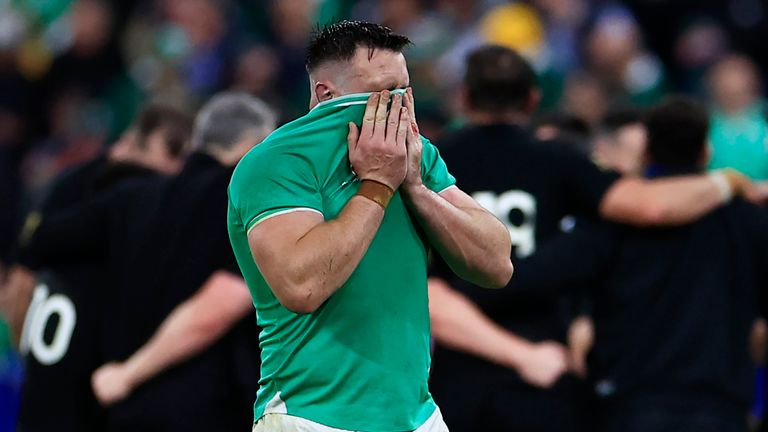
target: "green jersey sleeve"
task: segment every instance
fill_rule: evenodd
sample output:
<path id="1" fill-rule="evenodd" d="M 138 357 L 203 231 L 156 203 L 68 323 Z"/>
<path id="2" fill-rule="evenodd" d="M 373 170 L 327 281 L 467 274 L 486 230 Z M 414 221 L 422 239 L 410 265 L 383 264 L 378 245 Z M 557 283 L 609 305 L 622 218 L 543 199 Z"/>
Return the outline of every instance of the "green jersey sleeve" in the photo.
<path id="1" fill-rule="evenodd" d="M 258 223 L 269 217 L 299 209 L 315 211 L 322 214 L 323 210 L 319 182 L 310 161 L 305 158 L 293 153 L 262 152 L 257 154 L 251 152 L 240 163 L 234 173 L 230 185 L 230 199 L 236 213 L 245 229 L 249 230 Z"/>
<path id="2" fill-rule="evenodd" d="M 422 165 L 422 181 L 428 188 L 435 192 L 439 193 L 456 184 L 456 179 L 450 174 L 444 161 L 441 157 L 438 150 L 435 145 L 430 142 L 427 138 L 422 137 L 423 142 Z"/>

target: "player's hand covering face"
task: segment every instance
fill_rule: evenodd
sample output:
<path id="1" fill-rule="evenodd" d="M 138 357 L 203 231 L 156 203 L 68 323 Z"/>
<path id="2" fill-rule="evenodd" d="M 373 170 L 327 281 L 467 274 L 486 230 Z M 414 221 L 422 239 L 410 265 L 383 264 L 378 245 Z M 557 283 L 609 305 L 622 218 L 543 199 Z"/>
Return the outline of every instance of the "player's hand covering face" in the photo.
<path id="1" fill-rule="evenodd" d="M 408 187 L 422 185 L 421 168 L 423 145 L 419 130 L 415 116 L 415 106 L 412 88 L 408 87 L 404 99 L 409 115 L 409 122 L 406 143 L 408 165 L 407 174 L 404 182 Z"/>
<path id="2" fill-rule="evenodd" d="M 409 122 L 408 110 L 402 106 L 403 96 L 396 94 L 391 97 L 388 89 L 378 93 L 372 93 L 368 99 L 360 130 L 354 123 L 349 123 L 348 143 L 349 147 L 349 158 L 353 169 L 361 180 L 372 180 L 383 184 L 394 190 L 398 188 L 405 178 L 407 170 L 406 159 L 406 139 Z M 391 98 L 392 102 L 391 110 L 386 111 Z"/>

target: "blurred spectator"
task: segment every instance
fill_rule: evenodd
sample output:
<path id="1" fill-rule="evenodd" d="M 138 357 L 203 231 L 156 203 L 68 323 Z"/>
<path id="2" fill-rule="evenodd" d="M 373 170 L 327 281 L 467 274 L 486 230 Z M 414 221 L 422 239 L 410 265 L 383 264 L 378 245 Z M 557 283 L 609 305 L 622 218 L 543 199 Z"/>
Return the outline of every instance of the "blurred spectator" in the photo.
<path id="1" fill-rule="evenodd" d="M 582 0 L 537 0 L 533 2 L 544 14 L 549 51 L 548 56 L 552 69 L 562 76 L 579 67 L 581 63 L 579 55 L 579 37 L 589 13 L 589 2 Z"/>
<path id="2" fill-rule="evenodd" d="M 280 72 L 280 61 L 274 49 L 267 45 L 256 45 L 245 50 L 240 56 L 236 64 L 235 73 L 230 89 L 236 91 L 246 92 L 265 101 L 274 107 L 280 108 L 284 102 L 277 86 Z M 286 121 L 293 120 L 287 117 Z"/>
<path id="3" fill-rule="evenodd" d="M 663 93 L 666 78 L 663 66 L 655 55 L 644 48 L 642 31 L 629 10 L 620 4 L 610 2 L 598 10 L 585 41 L 585 67 L 603 82 L 611 98 L 633 103 L 646 104 L 655 102 Z"/>
<path id="4" fill-rule="evenodd" d="M 609 96 L 602 82 L 595 77 L 585 72 L 577 72 L 570 75 L 566 81 L 561 102 L 563 109 L 565 112 L 578 118 L 585 122 L 593 128 L 597 127 L 600 121 L 604 116 L 610 100 Z"/>
<path id="5" fill-rule="evenodd" d="M 713 103 L 712 122 L 710 133 L 710 141 L 713 152 L 709 167 L 715 169 L 725 167 L 734 168 L 757 180 L 768 180 L 768 126 L 766 106 L 761 94 L 762 86 L 757 69 L 750 60 L 742 56 L 730 56 L 715 65 L 710 71 L 708 77 L 708 88 Z"/>
<path id="6" fill-rule="evenodd" d="M 124 44 L 131 75 L 143 91 L 188 95 L 199 100 L 211 94 L 226 82 L 237 46 L 233 43 L 231 29 L 226 25 L 229 9 L 223 6 L 229 3 L 212 0 L 161 0 L 144 6 L 130 23 Z"/>
<path id="7" fill-rule="evenodd" d="M 283 100 L 281 107 L 285 118 L 292 119 L 304 114 L 309 104 L 309 91 L 310 87 L 305 68 L 305 47 L 314 24 L 314 15 L 317 10 L 317 2 L 312 0 L 269 0 L 269 7 L 270 21 L 276 47 L 276 52 L 280 60 L 280 72 L 277 83 L 277 89 Z"/>
<path id="8" fill-rule="evenodd" d="M 49 135 L 28 152 L 21 167 L 26 190 L 27 206 L 34 206 L 39 200 L 42 192 L 51 180 L 66 168 L 79 164 L 93 157 L 100 151 L 102 144 L 107 137 L 108 118 L 104 118 L 104 107 L 80 92 L 73 89 L 59 94 L 51 103 L 49 118 Z"/>
<path id="9" fill-rule="evenodd" d="M 679 68 L 677 80 L 682 90 L 699 94 L 704 90 L 704 77 L 708 68 L 715 62 L 726 55 L 729 43 L 727 34 L 720 24 L 714 20 L 701 18 L 696 20 L 684 29 L 675 42 L 674 50 L 675 60 Z"/>

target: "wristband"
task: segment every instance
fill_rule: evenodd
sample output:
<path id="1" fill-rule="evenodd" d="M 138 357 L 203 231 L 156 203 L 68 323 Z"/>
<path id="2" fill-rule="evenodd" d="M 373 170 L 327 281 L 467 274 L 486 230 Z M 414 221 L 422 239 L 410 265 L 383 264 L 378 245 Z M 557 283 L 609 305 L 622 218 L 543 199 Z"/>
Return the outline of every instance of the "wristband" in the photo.
<path id="1" fill-rule="evenodd" d="M 727 177 L 725 173 L 721 171 L 714 171 L 708 174 L 709 179 L 715 184 L 719 191 L 723 200 L 723 202 L 727 202 L 731 200 L 734 192 Z"/>
<path id="2" fill-rule="evenodd" d="M 361 183 L 360 187 L 356 195 L 358 195 L 368 199 L 376 203 L 385 210 L 393 195 L 395 193 L 390 187 L 380 182 L 373 180 L 364 179 Z"/>

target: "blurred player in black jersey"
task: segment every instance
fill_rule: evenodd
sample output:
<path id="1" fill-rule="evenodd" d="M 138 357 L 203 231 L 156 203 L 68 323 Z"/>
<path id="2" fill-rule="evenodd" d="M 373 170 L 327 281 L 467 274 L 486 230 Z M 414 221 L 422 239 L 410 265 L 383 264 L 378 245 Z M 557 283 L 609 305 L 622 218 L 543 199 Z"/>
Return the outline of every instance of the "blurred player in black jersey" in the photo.
<path id="1" fill-rule="evenodd" d="M 750 406 L 754 371 L 749 350 L 749 336 L 757 313 L 759 292 L 768 285 L 768 218 L 763 210 L 738 199 L 691 224 L 673 229 L 616 227 L 590 237 L 592 248 L 578 248 L 584 259 L 572 262 L 583 270 L 592 267 L 594 274 L 604 281 L 593 294 L 596 343 L 590 364 L 596 391 L 603 400 L 603 432 L 659 432 L 672 430 L 682 432 L 746 432 L 746 415 Z M 708 115 L 703 109 L 686 99 L 670 99 L 651 111 L 646 121 L 648 143 L 646 177 L 657 178 L 703 172 L 708 162 Z"/>
<path id="2" fill-rule="evenodd" d="M 56 181 L 39 209 L 28 216 L 25 234 L 21 241 L 18 265 L 14 269 L 8 286 L 16 300 L 11 322 L 15 333 L 19 334 L 24 322 L 24 331 L 20 341 L 21 352 L 25 355 L 26 380 L 24 384 L 19 426 L 25 431 L 103 431 L 105 427 L 105 414 L 98 405 L 90 388 L 90 375 L 102 360 L 98 347 L 98 331 L 102 306 L 100 294 L 110 285 L 97 262 L 80 263 L 77 256 L 69 262 L 39 268 L 37 275 L 37 288 L 32 292 L 36 277 L 23 267 L 37 267 L 35 249 L 26 247 L 26 242 L 40 221 L 52 216 L 63 209 L 92 200 L 125 182 L 176 173 L 187 153 L 192 120 L 187 114 L 165 105 L 152 104 L 140 112 L 134 124 L 102 155 L 65 173 Z"/>
<path id="3" fill-rule="evenodd" d="M 603 217 L 638 225 L 672 225 L 690 222 L 723 204 L 733 194 L 748 188 L 750 184 L 742 175 L 731 171 L 654 180 L 621 176 L 600 169 L 587 158 L 561 144 L 537 141 L 527 127 L 531 113 L 536 109 L 539 98 L 533 70 L 517 53 L 505 48 L 492 46 L 479 49 L 469 56 L 464 84 L 465 106 L 469 125 L 443 140 L 440 151 L 465 190 L 507 224 L 514 246 L 513 259 L 535 254 L 538 245 L 559 232 L 561 220 L 567 215 L 589 218 Z M 576 428 L 573 387 L 568 377 L 560 378 L 568 369 L 567 355 L 563 345 L 568 322 L 564 311 L 563 296 L 555 293 L 525 293 L 500 302 L 494 299 L 505 291 L 484 290 L 457 278 L 438 261 L 430 285 L 430 309 L 437 346 L 434 357 L 432 391 L 436 400 L 444 409 L 445 420 L 452 431 L 568 431 Z M 467 306 L 466 297 L 477 303 L 457 312 L 457 306 Z M 545 271 L 555 273 L 558 269 L 554 267 Z"/>
<path id="4" fill-rule="evenodd" d="M 120 362 L 129 358 L 148 341 L 171 311 L 204 287 L 223 281 L 226 290 L 239 288 L 228 278 L 221 279 L 221 271 L 239 278 L 239 270 L 233 256 L 226 229 L 227 187 L 234 167 L 241 157 L 274 129 L 275 115 L 261 102 L 245 94 L 223 94 L 215 97 L 197 118 L 193 138 L 194 150 L 178 177 L 168 180 L 155 180 L 126 186 L 99 201 L 43 221 L 30 242 L 46 263 L 68 260 L 73 252 L 106 257 L 111 286 L 105 290 L 106 304 L 101 343 L 105 361 Z M 153 366 L 155 376 L 146 376 L 146 371 L 138 371 L 144 382 L 123 399 L 113 397 L 109 412 L 109 431 L 217 431 L 246 430 L 252 423 L 251 404 L 256 391 L 258 376 L 257 333 L 253 327 L 253 309 L 240 308 L 239 317 L 251 311 L 249 318 L 236 322 L 209 348 L 185 362 L 164 371 Z M 180 336 L 168 350 L 187 350 L 188 339 Z"/>
<path id="5" fill-rule="evenodd" d="M 530 290 L 545 292 L 583 283 L 590 283 L 597 340 L 589 361 L 590 372 L 601 407 L 601 430 L 607 432 L 630 432 L 695 431 L 742 432 L 747 430 L 746 417 L 751 401 L 753 369 L 749 343 L 752 325 L 757 315 L 760 295 L 768 283 L 768 216 L 763 209 L 736 198 L 729 204 L 711 212 L 695 222 L 679 227 L 648 228 L 592 223 L 581 224 L 570 234 L 558 236 L 542 245 L 539 253 L 519 262 L 520 277 L 506 288 L 508 294 Z M 649 112 L 647 119 L 648 147 L 644 175 L 649 178 L 669 177 L 703 172 L 708 160 L 707 138 L 709 117 L 705 111 L 687 99 L 671 98 Z M 553 275 L 541 277 L 544 268 L 557 268 Z"/>

